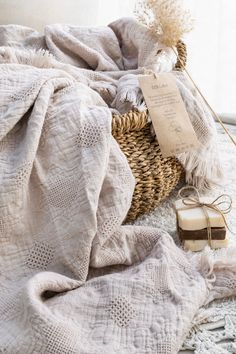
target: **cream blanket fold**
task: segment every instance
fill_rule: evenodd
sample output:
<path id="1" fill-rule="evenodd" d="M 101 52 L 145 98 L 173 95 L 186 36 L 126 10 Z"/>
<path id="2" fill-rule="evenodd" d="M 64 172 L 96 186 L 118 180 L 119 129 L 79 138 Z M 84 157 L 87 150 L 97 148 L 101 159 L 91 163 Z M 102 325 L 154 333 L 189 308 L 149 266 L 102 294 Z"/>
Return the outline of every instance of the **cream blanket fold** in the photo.
<path id="1" fill-rule="evenodd" d="M 37 50 L 41 49 L 49 51 L 53 56 L 45 55 L 42 61 L 42 53 L 37 53 L 41 60 L 32 60 L 36 65 L 56 68 L 70 73 L 77 81 L 82 82 L 98 92 L 108 105 L 121 113 L 131 109 L 142 110 L 146 108 L 137 78 L 137 74 L 143 74 L 147 68 L 156 72 L 169 71 L 173 70 L 176 60 L 173 50 L 162 45 L 146 28 L 130 18 L 123 18 L 112 23 L 107 27 L 101 27 L 91 28 L 57 24 L 46 26 L 44 36 L 32 29 L 16 25 L 0 26 L 0 62 L 11 62 L 30 63 L 35 55 L 29 50 Z M 218 154 L 217 136 L 212 115 L 189 82 L 182 73 L 174 72 L 176 80 L 198 139 L 201 144 L 200 148 L 177 156 L 186 171 L 186 182 L 192 184 L 202 191 L 218 183 L 222 177 L 222 169 Z"/>
<path id="2" fill-rule="evenodd" d="M 107 354 L 117 353 L 128 354 L 173 354 L 178 352 L 192 324 L 192 320 L 202 305 L 218 295 L 212 288 L 216 276 L 217 290 L 222 284 L 222 275 L 218 278 L 217 267 L 210 256 L 194 257 L 177 248 L 170 236 L 163 231 L 146 227 L 121 226 L 130 206 L 135 182 L 125 157 L 111 134 L 111 111 L 97 90 L 92 90 L 92 84 L 105 87 L 113 87 L 121 73 L 96 72 L 58 61 L 53 57 L 43 52 L 32 52 L 32 47 L 38 43 L 34 32 L 34 42 L 28 38 L 21 41 L 23 29 L 9 27 L 2 38 L 18 49 L 7 46 L 0 49 L 0 173 L 0 353 L 9 354 Z M 223 265 L 225 277 L 235 279 L 236 273 L 230 262 Z M 225 286 L 220 293 L 221 297 L 232 295 L 236 290 Z M 97 57 L 97 65 L 104 65 L 105 61 Z M 22 51 L 21 42 L 31 44 Z M 116 62 L 107 60 L 111 66 Z"/>

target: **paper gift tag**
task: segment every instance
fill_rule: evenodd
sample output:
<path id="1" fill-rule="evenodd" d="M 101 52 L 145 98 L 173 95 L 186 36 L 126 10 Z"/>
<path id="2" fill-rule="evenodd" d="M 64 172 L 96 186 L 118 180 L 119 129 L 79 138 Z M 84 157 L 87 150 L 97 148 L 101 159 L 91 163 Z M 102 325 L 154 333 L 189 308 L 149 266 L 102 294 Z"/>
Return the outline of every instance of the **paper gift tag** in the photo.
<path id="1" fill-rule="evenodd" d="M 139 76 L 139 81 L 153 125 L 161 150 L 163 156 L 166 157 L 175 155 L 199 147 L 200 145 L 192 125 L 181 96 L 173 75 L 169 73 L 162 73 L 160 74 L 155 74 Z"/>

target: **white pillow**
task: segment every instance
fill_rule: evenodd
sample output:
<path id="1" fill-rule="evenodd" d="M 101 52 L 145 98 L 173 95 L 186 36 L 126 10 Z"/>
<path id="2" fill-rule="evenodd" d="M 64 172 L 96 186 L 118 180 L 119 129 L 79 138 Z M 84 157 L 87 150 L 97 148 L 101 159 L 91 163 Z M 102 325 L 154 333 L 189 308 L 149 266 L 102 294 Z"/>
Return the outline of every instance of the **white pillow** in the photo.
<path id="1" fill-rule="evenodd" d="M 30 27 L 42 32 L 45 25 L 56 23 L 64 23 L 81 26 L 89 26 L 106 25 L 114 20 L 124 16 L 132 16 L 134 7 L 135 0 L 0 0 L 0 25 L 12 24 L 16 24 Z"/>

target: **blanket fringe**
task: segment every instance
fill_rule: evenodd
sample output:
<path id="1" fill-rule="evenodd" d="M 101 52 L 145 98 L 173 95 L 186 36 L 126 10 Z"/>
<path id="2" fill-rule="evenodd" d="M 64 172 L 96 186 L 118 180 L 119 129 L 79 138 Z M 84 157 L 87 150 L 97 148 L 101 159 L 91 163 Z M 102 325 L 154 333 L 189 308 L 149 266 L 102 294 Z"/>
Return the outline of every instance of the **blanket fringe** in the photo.
<path id="1" fill-rule="evenodd" d="M 29 65 L 40 68 L 51 68 L 54 66 L 54 62 L 55 60 L 53 55 L 46 50 L 42 49 L 37 50 L 31 49 L 24 50 L 20 49 L 17 49 L 9 47 L 4 47 L 0 48 L 0 62 L 3 63 L 13 63 Z"/>
<path id="2" fill-rule="evenodd" d="M 217 287 L 228 287 L 222 283 L 222 279 L 232 278 L 232 274 L 236 275 L 236 247 L 229 247 L 224 249 L 214 250 L 207 246 L 202 253 L 196 253 L 188 252 L 187 254 L 191 259 L 191 261 L 195 263 L 198 270 L 206 279 L 209 290 L 212 290 L 217 283 Z M 206 304 L 213 300 L 216 296 L 212 293 L 207 300 Z M 231 289 L 231 291 L 235 292 L 235 289 Z"/>
<path id="3" fill-rule="evenodd" d="M 203 146 L 195 151 L 186 152 L 179 155 L 177 157 L 183 166 L 186 172 L 185 176 L 187 185 L 193 185 L 200 191 L 205 191 L 219 184 L 223 177 L 223 169 L 222 164 L 219 158 L 216 144 L 210 144 L 212 145 Z"/>

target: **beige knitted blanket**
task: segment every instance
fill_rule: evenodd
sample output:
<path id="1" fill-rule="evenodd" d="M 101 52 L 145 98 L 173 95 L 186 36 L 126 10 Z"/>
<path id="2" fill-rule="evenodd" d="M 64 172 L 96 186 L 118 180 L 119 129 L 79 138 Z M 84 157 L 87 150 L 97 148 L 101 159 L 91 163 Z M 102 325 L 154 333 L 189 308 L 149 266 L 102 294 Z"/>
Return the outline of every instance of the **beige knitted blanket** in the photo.
<path id="1" fill-rule="evenodd" d="M 138 82 L 138 74 L 143 74 L 148 68 L 157 72 L 170 71 L 175 67 L 176 57 L 173 50 L 164 46 L 143 26 L 139 24 L 133 19 L 123 18 L 112 23 L 107 27 L 90 28 L 56 24 L 46 27 L 43 35 L 32 29 L 16 25 L 0 26 L 0 63 L 21 63 L 44 67 L 60 69 L 68 73 L 77 81 L 83 83 L 99 93 L 109 107 L 122 113 L 134 108 L 141 110 L 146 108 L 144 100 Z M 198 149 L 178 155 L 176 156 L 184 166 L 186 173 L 186 183 L 193 184 L 202 190 L 219 183 L 222 176 L 222 168 L 218 155 L 217 136 L 213 116 L 197 94 L 195 89 L 182 73 L 173 71 L 179 89 L 200 144 Z M 41 51 L 48 50 L 47 54 Z"/>
<path id="2" fill-rule="evenodd" d="M 124 71 L 125 58 L 130 64 L 134 59 L 128 49 L 124 49 L 123 63 L 113 52 L 117 46 L 119 35 L 107 44 L 97 29 L 67 29 L 64 35 L 58 30 L 65 27 L 57 25 L 46 29 L 47 36 L 42 38 L 30 30 L 15 26 L 1 27 L 1 39 L 6 46 L 1 48 L 0 83 L 0 284 L 0 353 L 15 354 L 45 353 L 104 354 L 120 353 L 125 354 L 164 354 L 177 353 L 199 308 L 207 301 L 232 294 L 233 290 L 224 285 L 224 279 L 235 278 L 235 269 L 230 264 L 212 261 L 211 256 L 194 257 L 177 248 L 169 235 L 163 231 L 149 228 L 121 225 L 130 206 L 134 185 L 134 179 L 125 158 L 111 134 L 111 111 L 98 93 L 106 88 L 104 96 L 110 94 L 116 78 L 123 75 L 112 68 L 120 67 Z M 71 64 L 64 64 L 47 55 L 30 51 L 27 47 L 40 48 L 46 44 L 51 49 L 55 46 L 54 53 L 60 59 Z M 85 60 L 88 50 L 86 46 L 88 32 L 94 37 L 90 50 L 94 55 L 89 63 Z M 82 38 L 73 54 L 68 46 L 76 32 Z M 113 73 L 88 70 L 87 66 L 101 70 L 110 69 Z M 211 286 L 216 277 L 217 291 Z M 103 54 L 101 59 L 96 50 L 96 45 Z M 87 67 L 82 69 L 74 66 Z"/>

